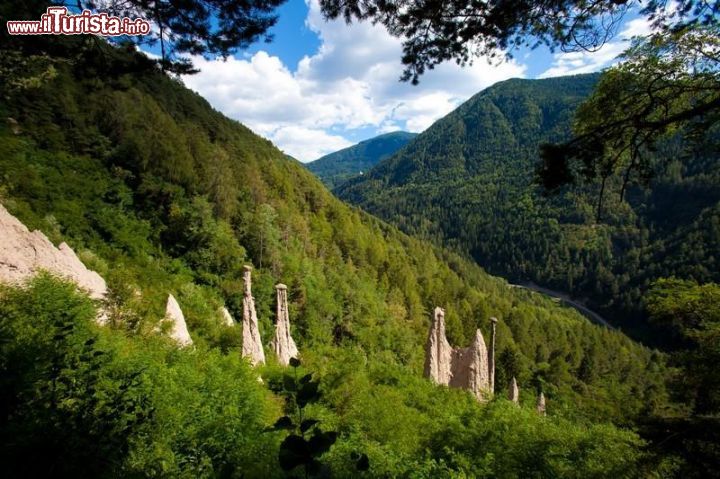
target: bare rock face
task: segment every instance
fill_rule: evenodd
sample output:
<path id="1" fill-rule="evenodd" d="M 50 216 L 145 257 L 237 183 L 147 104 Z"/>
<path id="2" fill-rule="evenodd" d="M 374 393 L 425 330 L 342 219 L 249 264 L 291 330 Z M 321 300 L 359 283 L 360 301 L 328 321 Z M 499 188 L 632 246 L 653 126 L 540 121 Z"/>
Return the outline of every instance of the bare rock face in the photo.
<path id="1" fill-rule="evenodd" d="M 243 326 L 242 356 L 248 358 L 252 365 L 265 364 L 265 356 L 258 326 L 258 321 L 252 290 L 251 274 L 252 268 L 245 265 L 243 274 L 244 286 L 242 328 Z"/>
<path id="2" fill-rule="evenodd" d="M 436 307 L 434 311 L 433 318 L 426 346 L 426 354 L 424 370 L 424 375 L 432 380 L 437 384 L 444 385 L 449 385 L 452 374 L 451 371 L 451 365 L 453 350 L 446 338 L 444 315 L 446 314 L 442 308 Z"/>
<path id="3" fill-rule="evenodd" d="M 63 242 L 56 248 L 41 231 L 31 231 L 0 204 L 0 282 L 4 282 L 17 284 L 22 282 L 35 274 L 40 270 L 45 270 L 74 282 L 94 299 L 103 299 L 107 292 L 107 287 L 103 278 L 95 272 L 87 269 L 68 245 Z"/>
<path id="4" fill-rule="evenodd" d="M 538 413 L 539 414 L 543 416 L 547 415 L 546 414 L 546 402 L 544 394 L 540 391 L 537 401 L 536 409 Z"/>
<path id="5" fill-rule="evenodd" d="M 290 327 L 289 314 L 287 300 L 287 287 L 283 284 L 276 285 L 277 301 L 277 318 L 275 335 L 271 345 L 277 357 L 279 363 L 283 365 L 289 365 L 290 359 L 298 357 L 298 351 L 295 343 L 290 333 Z"/>
<path id="6" fill-rule="evenodd" d="M 172 294 L 169 294 L 166 306 L 165 320 L 171 322 L 171 328 L 169 333 L 170 337 L 174 340 L 181 346 L 189 346 L 193 344 L 192 339 L 189 334 L 183 313 L 177 301 Z"/>
<path id="7" fill-rule="evenodd" d="M 452 359 L 452 374 L 449 385 L 452 387 L 466 389 L 472 392 L 479 401 L 483 401 L 488 400 L 491 391 L 490 386 L 490 380 L 488 354 L 484 339 L 480 331 L 477 329 L 475 338 L 472 343 L 468 348 L 454 349 Z"/>
<path id="8" fill-rule="evenodd" d="M 233 327 L 235 324 L 235 322 L 233 318 L 229 312 L 226 307 L 222 307 L 220 310 L 221 315 L 223 319 L 224 324 L 229 327 Z"/>
<path id="9" fill-rule="evenodd" d="M 480 401 L 486 401 L 492 393 L 491 384 L 491 366 L 485 341 L 480 331 L 476 330 L 476 335 L 471 345 L 466 348 L 452 348 L 446 338 L 445 329 L 444 310 L 439 307 L 435 309 L 426 347 L 426 354 L 424 375 L 438 384 L 469 390 Z"/>
<path id="10" fill-rule="evenodd" d="M 519 405 L 519 390 L 516 379 L 517 378 L 513 377 L 509 385 L 508 392 L 508 399 L 514 403 Z"/>

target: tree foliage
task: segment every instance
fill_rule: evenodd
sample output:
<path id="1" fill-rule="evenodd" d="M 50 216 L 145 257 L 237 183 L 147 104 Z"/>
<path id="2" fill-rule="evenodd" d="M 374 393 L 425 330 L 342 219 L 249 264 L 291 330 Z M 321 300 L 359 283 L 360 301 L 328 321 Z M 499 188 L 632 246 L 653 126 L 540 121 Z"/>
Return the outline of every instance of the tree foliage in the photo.
<path id="1" fill-rule="evenodd" d="M 689 407 L 690 413 L 686 415 L 655 418 L 647 421 L 644 427 L 647 436 L 655 440 L 665 455 L 674 455 L 680 458 L 679 476 L 696 478 L 703 477 L 706 471 L 714 470 L 720 458 L 720 436 L 717 431 L 720 414 L 720 377 L 717 366 L 720 356 L 720 286 L 713 283 L 704 284 L 671 278 L 656 282 L 647 299 L 648 308 L 654 320 L 670 326 L 671 330 L 682 338 L 680 345 L 672 355 L 673 365 L 679 369 L 671 384 L 674 395 Z"/>
<path id="2" fill-rule="evenodd" d="M 630 185 L 637 183 L 647 185 L 657 170 L 659 161 L 671 159 L 658 157 L 657 152 L 661 141 L 675 135 L 681 137 L 683 142 L 701 141 L 707 138 L 718 148 L 716 127 L 720 117 L 720 25 L 689 28 L 655 34 L 646 39 L 636 40 L 632 47 L 622 55 L 620 64 L 610 69 L 603 74 L 593 94 L 578 109 L 575 115 L 574 136 L 570 141 L 557 145 L 544 145 L 541 149 L 542 165 L 538 172 L 544 188 L 552 190 L 571 182 L 600 180 L 596 215 L 599 222 L 603 213 L 603 201 L 610 176 L 620 177 L 618 194 L 622 202 Z"/>
<path id="3" fill-rule="evenodd" d="M 682 338 L 681 345 L 675 355 L 675 359 L 682 368 L 683 373 L 678 377 L 677 392 L 698 414 L 718 414 L 720 410 L 720 374 L 715 366 L 720 358 L 718 347 L 720 341 L 720 286 L 713 283 L 699 285 L 692 281 L 672 279 L 664 279 L 655 283 L 647 299 L 649 311 L 653 320 L 667 324 L 677 334 Z"/>
<path id="4" fill-rule="evenodd" d="M 37 477 L 47 476 L 60 477 L 78 476 L 102 477 L 119 468 L 130 447 L 129 438 L 138 432 L 143 424 L 152 420 L 154 412 L 146 394 L 141 370 L 113 370 L 114 353 L 101 346 L 98 334 L 89 326 L 96 312 L 89 300 L 76 292 L 73 285 L 65 283 L 56 284 L 47 276 L 40 276 L 25 290 L 3 288 L 0 292 L 0 335 L 0 366 L 2 370 L 2 425 L 0 436 L 4 472 L 12 476 Z M 43 460 L 28 461 L 33 456 Z"/>
<path id="5" fill-rule="evenodd" d="M 136 36 L 124 36 L 120 41 L 160 48 L 160 66 L 165 71 L 180 74 L 195 73 L 190 56 L 227 57 L 262 39 L 270 41 L 272 37 L 267 32 L 278 21 L 274 11 L 286 0 L 202 0 L 198 1 L 178 0 L 79 0 L 74 2 L 67 2 L 68 6 L 79 11 L 88 10 L 122 18 L 142 19 L 151 23 L 154 27 L 148 35 Z M 14 7 L 12 13 L 20 13 L 19 17 L 6 17 L 16 20 L 37 20 L 47 6 L 57 3 L 66 4 L 49 0 L 32 0 L 22 9 Z"/>
<path id="6" fill-rule="evenodd" d="M 483 2 L 464 0 L 441 1 L 435 0 L 321 0 L 322 13 L 328 18 L 342 17 L 348 22 L 355 20 L 369 20 L 381 24 L 393 35 L 403 39 L 403 64 L 407 65 L 401 79 L 417 83 L 424 72 L 445 61 L 452 60 L 464 66 L 480 54 L 499 59 L 519 46 L 535 46 L 543 44 L 569 51 L 597 50 L 615 35 L 617 28 L 630 10 L 640 8 L 657 26 L 666 28 L 702 24 L 713 24 L 719 6 L 715 0 L 683 0 L 671 9 L 665 0 L 653 0 L 645 4 L 634 0 L 564 0 L 558 1 L 526 0 Z"/>

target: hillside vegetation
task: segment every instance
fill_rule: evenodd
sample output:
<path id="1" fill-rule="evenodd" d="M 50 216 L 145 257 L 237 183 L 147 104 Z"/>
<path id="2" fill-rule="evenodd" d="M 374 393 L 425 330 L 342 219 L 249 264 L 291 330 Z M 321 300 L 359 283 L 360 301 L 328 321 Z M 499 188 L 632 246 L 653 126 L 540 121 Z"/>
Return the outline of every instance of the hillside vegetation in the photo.
<path id="1" fill-rule="evenodd" d="M 307 168 L 318 176 L 330 190 L 349 179 L 368 171 L 374 166 L 400 149 L 417 135 L 413 133 L 398 131 L 377 136 L 361 142 L 357 144 L 330 154 L 306 164 Z"/>
<path id="2" fill-rule="evenodd" d="M 406 231 L 465 252 L 490 272 L 520 283 L 530 281 L 586 299 L 616 324 L 653 344 L 663 343 L 662 333 L 647 332 L 642 299 L 652 281 L 662 277 L 676 276 L 702 282 L 720 281 L 720 164 L 710 143 L 688 150 L 680 138 L 665 142 L 656 154 L 658 171 L 649 188 L 635 186 L 629 190 L 626 203 L 609 197 L 601 224 L 594 221 L 598 185 L 566 187 L 556 195 L 547 196 L 535 182 L 540 144 L 561 142 L 569 137 L 574 111 L 591 92 L 599 76 L 593 74 L 538 80 L 508 80 L 486 89 L 440 120 L 370 172 L 338 187 L 338 195 Z"/>
<path id="3" fill-rule="evenodd" d="M 257 380 L 258 371 L 272 388 L 282 374 L 274 364 L 255 372 L 240 357 L 240 327 L 224 327 L 217 310 L 224 303 L 236 319 L 241 317 L 242 265 L 254 265 L 254 291 L 265 345 L 272 332 L 273 284 L 287 283 L 293 332 L 306 369 L 320 381 L 321 400 L 310 410 L 324 428 L 339 432 L 338 441 L 323 460 L 326 475 L 357 477 L 350 452 L 367 453 L 372 476 L 457 477 L 633 477 L 658 466 L 636 433 L 620 427 L 667 407 L 663 356 L 538 295 L 515 289 L 459 255 L 405 235 L 392 226 L 334 198 L 311 173 L 246 128 L 214 111 L 207 102 L 158 70 L 152 62 L 129 49 L 111 48 L 90 38 L 35 38 L 3 46 L 0 115 L 0 201 L 29 227 L 41 229 L 54 241 L 66 240 L 88 266 L 106 277 L 110 291 L 108 306 L 112 328 L 92 325 L 92 303 L 68 285 L 43 275 L 23 289 L 4 287 L 0 290 L 3 466 L 11 475 L 97 477 L 283 477 L 276 458 L 282 432 L 267 432 L 286 405 Z M 478 327 L 487 333 L 489 315 L 499 317 L 497 400 L 481 406 L 467 392 L 437 387 L 422 377 L 423 347 L 433 306 L 446 307 L 449 338 L 454 345 L 465 345 Z M 155 333 L 168 293 L 174 293 L 184 311 L 196 348 L 180 351 Z M 516 376 L 522 388 L 520 410 L 502 398 L 510 376 Z M 550 418 L 539 417 L 532 408 L 539 390 L 547 395 Z M 31 453 L 44 457 L 29 464 L 24 458 Z"/>

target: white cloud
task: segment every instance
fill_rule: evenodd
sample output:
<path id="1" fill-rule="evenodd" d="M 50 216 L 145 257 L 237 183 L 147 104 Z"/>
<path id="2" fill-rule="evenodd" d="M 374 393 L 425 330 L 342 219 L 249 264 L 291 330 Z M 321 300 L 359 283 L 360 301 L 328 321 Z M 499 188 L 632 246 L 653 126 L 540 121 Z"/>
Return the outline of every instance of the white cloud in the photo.
<path id="1" fill-rule="evenodd" d="M 315 159 L 335 151 L 351 146 L 353 143 L 340 136 L 328 134 L 324 130 L 310 129 L 299 126 L 288 126 L 275 129 L 272 135 L 275 142 L 284 145 L 283 149 L 294 157 L 290 151 L 298 151 L 302 152 L 310 158 Z"/>
<path id="2" fill-rule="evenodd" d="M 638 17 L 625 23 L 624 27 L 618 36 L 616 40 L 606 43 L 595 52 L 586 52 L 582 51 L 558 53 L 553 56 L 553 65 L 538 77 L 543 78 L 586 73 L 597 71 L 615 62 L 618 56 L 628 48 L 630 40 L 634 37 L 648 35 L 652 30 L 651 25 L 646 17 Z"/>
<path id="3" fill-rule="evenodd" d="M 400 129 L 419 132 L 455 108 L 463 101 L 484 88 L 500 80 L 524 75 L 525 67 L 513 61 L 492 66 L 480 58 L 471 66 L 462 68 L 452 63 L 442 64 L 422 77 L 419 87 L 398 82 L 401 71 L 401 41 L 389 35 L 383 27 L 365 23 L 346 24 L 342 21 L 324 22 L 316 0 L 309 0 L 309 12 L 306 23 L 320 38 L 321 46 L 317 52 L 302 59 L 294 72 L 278 58 L 261 51 L 250 57 L 230 58 L 226 61 L 195 58 L 194 63 L 202 72 L 184 78 L 185 83 L 205 97 L 215 107 L 270 139 L 288 154 L 307 162 L 351 143 L 342 136 L 361 128 L 375 128 L 378 133 Z"/>

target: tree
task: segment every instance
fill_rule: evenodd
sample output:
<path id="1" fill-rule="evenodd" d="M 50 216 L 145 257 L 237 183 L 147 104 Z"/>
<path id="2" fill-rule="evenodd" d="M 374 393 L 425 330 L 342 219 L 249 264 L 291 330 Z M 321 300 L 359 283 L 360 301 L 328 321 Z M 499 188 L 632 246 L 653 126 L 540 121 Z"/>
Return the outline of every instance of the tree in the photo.
<path id="1" fill-rule="evenodd" d="M 655 283 L 647 298 L 647 307 L 652 319 L 668 326 L 680 336 L 683 346 L 674 353 L 674 361 L 683 369 L 683 374 L 679 375 L 677 389 L 686 403 L 698 414 L 717 414 L 720 410 L 720 374 L 717 368 L 720 355 L 720 285 L 712 283 L 700 285 L 691 281 L 672 279 L 664 279 Z"/>
<path id="2" fill-rule="evenodd" d="M 261 39 L 268 41 L 273 37 L 266 32 L 277 22 L 277 16 L 272 12 L 286 0 L 112 0 L 108 2 L 102 2 L 95 0 L 77 0 L 77 7 L 121 17 L 142 18 L 152 22 L 156 26 L 148 36 L 123 37 L 123 41 L 132 41 L 138 44 L 160 45 L 161 58 L 159 62 L 163 70 L 180 74 L 195 73 L 190 59 L 182 54 L 227 57 Z"/>
<path id="3" fill-rule="evenodd" d="M 618 176 L 620 202 L 624 199 L 628 186 L 635 182 L 646 184 L 658 168 L 656 150 L 659 142 L 678 135 L 685 140 L 707 141 L 707 133 L 720 119 L 720 25 L 715 24 L 657 33 L 645 39 L 635 41 L 632 47 L 623 54 L 621 63 L 605 72 L 591 97 L 581 105 L 575 115 L 574 138 L 563 144 L 542 145 L 540 151 L 542 162 L 538 170 L 539 180 L 547 190 L 552 191 L 564 185 L 583 181 L 600 181 L 596 212 L 597 220 L 602 219 L 603 201 L 610 178 Z"/>
<path id="4" fill-rule="evenodd" d="M 667 417 L 651 418 L 643 427 L 645 436 L 652 439 L 659 453 L 666 455 L 678 455 L 682 458 L 681 467 L 677 472 L 678 477 L 700 478 L 706 477 L 707 471 L 715 470 L 720 458 L 720 436 L 718 432 L 718 415 L 720 411 L 720 374 L 717 367 L 720 356 L 720 285 L 713 283 L 704 284 L 676 279 L 664 279 L 656 282 L 646 300 L 647 307 L 652 319 L 668 326 L 681 337 L 682 345 L 671 356 L 674 363 L 679 369 L 672 386 L 679 400 L 689 408 L 688 413 L 683 415 L 672 414 Z"/>
<path id="5" fill-rule="evenodd" d="M 263 268 L 263 261 L 266 256 L 270 258 L 270 264 L 276 270 L 276 254 L 279 248 L 280 242 L 280 231 L 277 226 L 276 222 L 278 217 L 276 210 L 269 204 L 264 203 L 259 206 L 257 213 L 256 224 L 258 233 L 259 253 L 259 267 Z"/>
<path id="6" fill-rule="evenodd" d="M 24 288 L 0 286 L 0 418 L 0 456 L 4 473 L 11 477 L 108 477 L 119 471 L 131 447 L 131 438 L 154 421 L 154 414 L 141 369 L 124 369 L 115 367 L 116 352 L 101 345 L 100 336 L 91 324 L 96 313 L 91 301 L 71 284 L 42 273 L 27 283 Z M 31 457 L 41 457 L 43 460 L 27 460 Z"/>
<path id="7" fill-rule="evenodd" d="M 645 4 L 637 0 L 506 0 L 486 2 L 468 0 L 321 0 L 322 11 L 326 18 L 334 19 L 342 16 L 349 24 L 353 19 L 368 20 L 384 25 L 390 34 L 403 39 L 403 64 L 407 66 L 401 79 L 416 83 L 424 72 L 447 60 L 453 60 L 462 65 L 469 63 L 477 56 L 486 55 L 493 59 L 502 58 L 518 47 L 545 45 L 567 51 L 582 50 L 597 50 L 614 35 L 626 13 L 637 7 L 659 27 L 686 25 L 711 24 L 719 6 L 715 0 L 678 0 L 676 9 L 669 9 L 666 0 L 651 0 Z"/>

